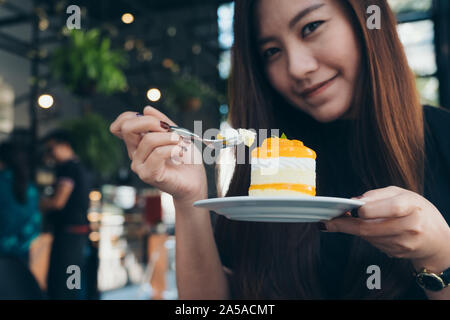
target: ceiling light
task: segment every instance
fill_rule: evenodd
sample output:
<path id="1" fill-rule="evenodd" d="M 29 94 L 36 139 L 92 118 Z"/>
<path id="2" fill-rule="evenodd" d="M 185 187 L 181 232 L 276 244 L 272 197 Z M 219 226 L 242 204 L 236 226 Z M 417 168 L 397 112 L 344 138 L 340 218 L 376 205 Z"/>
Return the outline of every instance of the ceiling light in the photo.
<path id="1" fill-rule="evenodd" d="M 129 24 L 133 23 L 134 19 L 134 16 L 130 13 L 127 13 L 123 14 L 121 19 L 123 23 L 128 24 Z"/>
<path id="2" fill-rule="evenodd" d="M 155 102 L 159 101 L 161 97 L 161 93 L 159 89 L 155 88 L 154 88 L 147 90 L 147 97 L 150 101 Z"/>
<path id="3" fill-rule="evenodd" d="M 54 102 L 54 100 L 52 96 L 48 94 L 42 94 L 38 99 L 38 103 L 41 108 L 47 109 L 52 107 Z"/>

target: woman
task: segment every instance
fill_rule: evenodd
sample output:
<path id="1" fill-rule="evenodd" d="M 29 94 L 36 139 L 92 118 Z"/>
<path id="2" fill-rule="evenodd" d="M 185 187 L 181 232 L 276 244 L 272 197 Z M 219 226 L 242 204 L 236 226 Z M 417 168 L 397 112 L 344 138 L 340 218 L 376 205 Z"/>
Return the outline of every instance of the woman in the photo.
<path id="1" fill-rule="evenodd" d="M 41 218 L 38 206 L 38 192 L 36 188 L 30 184 L 29 169 L 28 158 L 26 152 L 19 147 L 11 143 L 3 143 L 0 147 L 0 256 L 17 258 L 28 266 L 29 258 L 29 250 L 31 242 L 39 235 L 41 224 Z"/>
<path id="2" fill-rule="evenodd" d="M 420 288 L 415 282 L 414 272 L 424 267 L 438 273 L 450 268 L 450 230 L 448 225 L 450 204 L 444 195 L 450 193 L 450 145 L 442 139 L 448 134 L 449 113 L 440 109 L 421 106 L 412 74 L 396 31 L 395 18 L 385 0 L 280 0 L 238 0 L 235 4 L 235 43 L 233 49 L 233 68 L 230 85 L 231 93 L 230 124 L 236 128 L 279 128 L 290 138 L 297 138 L 317 152 L 317 196 L 360 197 L 366 204 L 359 209 L 356 216 L 347 216 L 317 224 L 281 224 L 234 222 L 218 217 L 213 234 L 207 211 L 192 207 L 192 202 L 207 197 L 206 180 L 203 166 L 192 164 L 174 166 L 166 160 L 177 152 L 184 161 L 187 151 L 200 152 L 195 148 L 177 144 L 165 130 L 173 122 L 154 108 L 146 107 L 143 118 L 131 113 L 123 113 L 111 126 L 111 131 L 125 141 L 132 161 L 131 167 L 143 180 L 173 195 L 176 209 L 177 251 L 177 279 L 180 298 L 298 298 L 311 299 L 334 298 L 430 299 L 450 298 L 450 288 L 435 292 Z M 237 164 L 226 196 L 247 195 L 250 179 L 250 164 Z M 381 13 L 381 30 L 366 29 L 366 10 L 371 5 L 378 5 Z M 369 289 L 367 269 L 375 264 L 381 271 L 381 288 Z"/>

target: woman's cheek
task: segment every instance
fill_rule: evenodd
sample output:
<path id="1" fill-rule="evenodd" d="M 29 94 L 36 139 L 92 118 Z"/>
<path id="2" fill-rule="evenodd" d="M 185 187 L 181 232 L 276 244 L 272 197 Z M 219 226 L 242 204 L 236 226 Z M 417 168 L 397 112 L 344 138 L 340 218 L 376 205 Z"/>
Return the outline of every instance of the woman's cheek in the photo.
<path id="1" fill-rule="evenodd" d="M 287 94 L 288 90 L 288 83 L 287 79 L 282 75 L 284 75 L 284 71 L 278 66 L 274 64 L 273 66 L 269 66 L 267 70 L 267 74 L 268 76 L 269 82 L 276 91 L 285 96 Z"/>

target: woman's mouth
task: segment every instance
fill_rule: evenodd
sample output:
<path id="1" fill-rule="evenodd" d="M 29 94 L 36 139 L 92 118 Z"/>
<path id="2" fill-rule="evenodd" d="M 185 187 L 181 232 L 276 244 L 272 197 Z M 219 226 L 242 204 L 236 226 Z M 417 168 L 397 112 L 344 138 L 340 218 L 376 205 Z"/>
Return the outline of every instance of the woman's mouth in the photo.
<path id="1" fill-rule="evenodd" d="M 319 84 L 312 87 L 303 91 L 301 94 L 302 97 L 306 99 L 311 98 L 320 94 L 326 90 L 327 88 L 331 86 L 331 85 L 337 77 L 339 75 L 337 75 L 332 78 Z"/>

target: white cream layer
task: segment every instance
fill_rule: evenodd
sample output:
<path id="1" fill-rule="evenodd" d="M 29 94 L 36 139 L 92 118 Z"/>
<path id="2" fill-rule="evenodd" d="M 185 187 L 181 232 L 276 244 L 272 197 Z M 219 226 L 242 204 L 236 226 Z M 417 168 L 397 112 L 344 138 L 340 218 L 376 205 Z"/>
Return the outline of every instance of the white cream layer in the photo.
<path id="1" fill-rule="evenodd" d="M 293 168 L 263 168 L 259 169 L 251 169 L 251 185 L 272 184 L 302 184 L 309 185 L 315 187 L 316 185 L 316 176 L 315 171 L 311 170 L 305 170 Z"/>
<path id="2" fill-rule="evenodd" d="M 306 171 L 316 171 L 316 163 L 315 159 L 310 158 L 288 157 L 279 157 L 277 158 L 252 158 L 251 161 L 252 169 L 269 168 L 295 168 L 300 169 Z"/>

